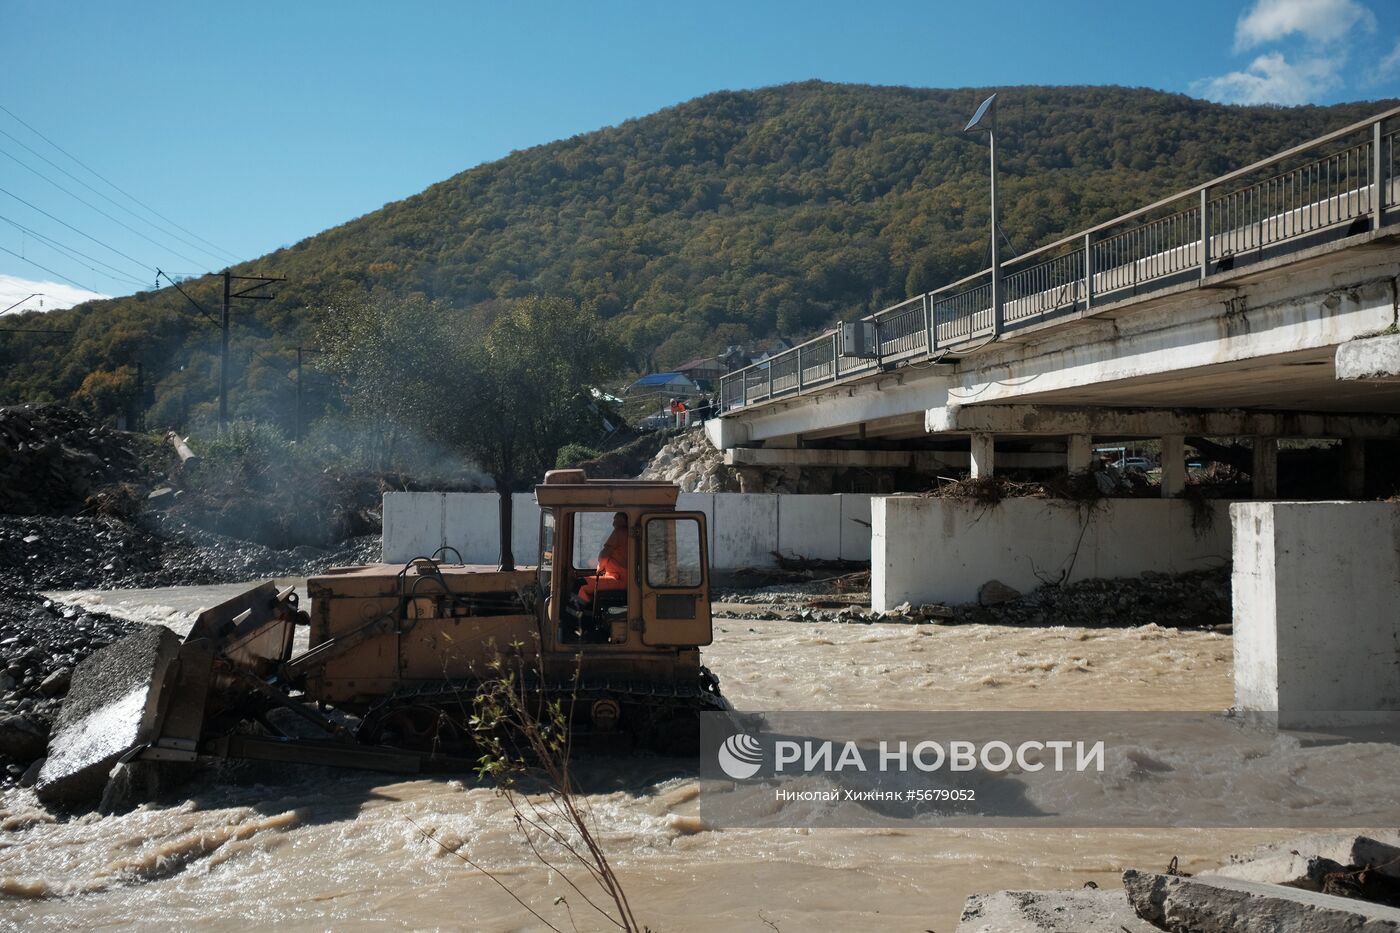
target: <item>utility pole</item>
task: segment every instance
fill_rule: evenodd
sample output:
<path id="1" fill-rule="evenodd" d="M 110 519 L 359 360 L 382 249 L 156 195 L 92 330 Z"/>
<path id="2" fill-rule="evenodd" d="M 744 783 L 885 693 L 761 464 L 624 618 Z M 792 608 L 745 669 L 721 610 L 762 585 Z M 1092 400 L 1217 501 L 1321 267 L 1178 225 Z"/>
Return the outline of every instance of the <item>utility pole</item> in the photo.
<path id="1" fill-rule="evenodd" d="M 220 435 L 225 433 L 227 425 L 227 402 L 229 351 L 230 296 L 231 279 L 229 270 L 225 269 L 222 275 L 223 286 L 220 318 L 221 338 L 221 347 L 219 377 L 219 403 L 218 430 Z"/>
<path id="2" fill-rule="evenodd" d="M 285 278 L 261 276 L 247 276 L 233 275 L 226 269 L 222 272 L 223 286 L 220 320 L 221 336 L 221 349 L 219 379 L 219 434 L 226 432 L 228 416 L 228 380 L 230 313 L 231 300 L 237 298 L 252 300 L 271 300 L 276 295 L 256 294 L 258 290 L 273 283 L 285 281 Z M 232 292 L 233 281 L 254 283 Z"/>
<path id="3" fill-rule="evenodd" d="M 295 382 L 296 386 L 295 429 L 294 438 L 297 443 L 301 442 L 303 435 L 303 354 L 308 353 L 320 353 L 319 349 L 306 347 L 298 345 L 297 349 L 296 374 Z"/>

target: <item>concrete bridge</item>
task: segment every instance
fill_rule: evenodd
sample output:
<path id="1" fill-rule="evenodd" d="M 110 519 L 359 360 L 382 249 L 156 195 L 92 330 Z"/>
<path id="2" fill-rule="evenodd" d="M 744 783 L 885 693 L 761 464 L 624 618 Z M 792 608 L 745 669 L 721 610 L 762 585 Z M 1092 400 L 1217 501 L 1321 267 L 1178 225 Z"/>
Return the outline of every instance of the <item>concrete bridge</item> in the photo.
<path id="1" fill-rule="evenodd" d="M 985 475 L 1001 464 L 1087 468 L 1095 441 L 1161 438 L 1164 497 L 1179 493 L 1186 479 L 1181 450 L 1185 436 L 1253 436 L 1255 494 L 1265 498 L 1275 493 L 1278 438 L 1319 437 L 1343 440 L 1349 489 L 1358 494 L 1364 473 L 1364 440 L 1400 437 L 1400 320 L 1397 316 L 1400 264 L 1400 109 L 1385 112 L 1009 261 L 832 331 L 722 379 L 720 417 L 706 425 L 711 439 L 734 467 L 914 467 L 919 460 Z"/>

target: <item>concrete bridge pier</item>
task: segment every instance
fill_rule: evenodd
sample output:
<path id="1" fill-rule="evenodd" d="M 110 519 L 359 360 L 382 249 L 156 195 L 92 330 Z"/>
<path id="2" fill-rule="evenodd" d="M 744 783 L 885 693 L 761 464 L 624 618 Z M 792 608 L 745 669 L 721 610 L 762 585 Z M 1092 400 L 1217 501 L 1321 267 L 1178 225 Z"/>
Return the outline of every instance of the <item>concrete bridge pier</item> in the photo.
<path id="1" fill-rule="evenodd" d="M 1278 437 L 1254 436 L 1252 440 L 1251 476 L 1253 487 L 1253 495 L 1255 499 L 1270 499 L 1278 497 Z"/>
<path id="2" fill-rule="evenodd" d="M 993 476 L 995 468 L 995 435 L 988 433 L 975 433 L 971 434 L 970 474 L 971 478 L 976 479 Z"/>

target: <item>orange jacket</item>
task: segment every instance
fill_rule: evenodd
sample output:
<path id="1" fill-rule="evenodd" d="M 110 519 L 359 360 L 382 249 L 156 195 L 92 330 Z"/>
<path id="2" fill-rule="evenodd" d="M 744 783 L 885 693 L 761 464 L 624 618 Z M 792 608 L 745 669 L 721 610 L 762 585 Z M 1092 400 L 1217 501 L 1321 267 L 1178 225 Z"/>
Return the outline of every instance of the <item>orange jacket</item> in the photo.
<path id="1" fill-rule="evenodd" d="M 608 538 L 599 555 L 597 574 L 589 573 L 579 595 L 582 601 L 591 603 L 595 592 L 625 590 L 627 586 L 627 554 L 629 534 L 627 528 L 615 528 Z"/>

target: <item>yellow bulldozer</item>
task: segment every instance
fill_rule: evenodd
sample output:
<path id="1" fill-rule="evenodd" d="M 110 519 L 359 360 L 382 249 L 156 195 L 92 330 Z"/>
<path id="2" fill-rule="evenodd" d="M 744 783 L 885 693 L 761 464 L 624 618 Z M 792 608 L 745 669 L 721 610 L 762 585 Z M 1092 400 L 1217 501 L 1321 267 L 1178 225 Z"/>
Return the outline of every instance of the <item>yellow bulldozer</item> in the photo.
<path id="1" fill-rule="evenodd" d="M 678 487 L 669 483 L 588 479 L 580 470 L 555 470 L 535 490 L 541 514 L 538 565 L 507 570 L 466 564 L 448 547 L 401 564 L 337 568 L 307 580 L 309 611 L 301 609 L 294 588 L 280 591 L 269 581 L 201 614 L 183 640 L 163 626 L 151 626 L 96 653 L 77 667 L 35 788 L 42 800 L 71 804 L 97 798 L 117 762 L 188 762 L 204 757 L 252 758 L 407 771 L 470 757 L 473 702 L 485 682 L 510 669 L 531 697 L 561 700 L 578 748 L 597 740 L 611 748 L 645 746 L 668 754 L 694 751 L 700 711 L 728 709 L 716 677 L 701 664 L 700 649 L 712 641 L 706 521 L 702 513 L 676 511 Z M 294 651 L 299 626 L 307 626 L 306 650 Z"/>

